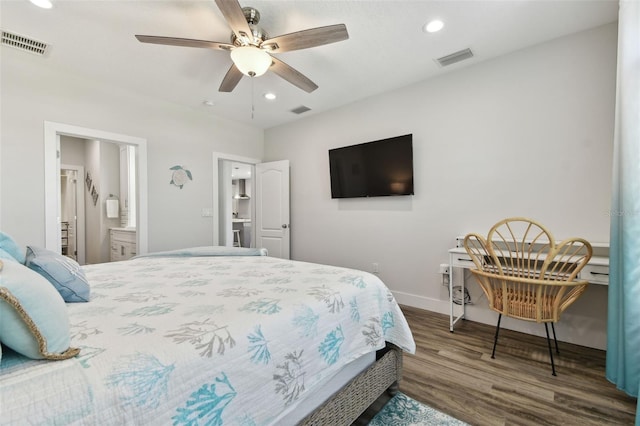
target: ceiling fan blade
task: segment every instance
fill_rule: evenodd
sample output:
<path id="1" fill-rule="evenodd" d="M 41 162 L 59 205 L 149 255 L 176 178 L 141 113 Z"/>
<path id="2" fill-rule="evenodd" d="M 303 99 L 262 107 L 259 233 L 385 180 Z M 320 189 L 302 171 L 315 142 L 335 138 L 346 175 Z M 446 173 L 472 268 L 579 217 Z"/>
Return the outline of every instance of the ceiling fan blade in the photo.
<path id="1" fill-rule="evenodd" d="M 239 39 L 245 39 L 249 42 L 253 42 L 253 35 L 243 11 L 238 1 L 236 0 L 215 0 L 216 3 L 232 30 Z"/>
<path id="2" fill-rule="evenodd" d="M 272 57 L 273 63 L 269 69 L 285 80 L 303 90 L 310 93 L 317 89 L 318 87 L 315 83 L 298 71 L 275 57 Z"/>
<path id="3" fill-rule="evenodd" d="M 268 51 L 276 53 L 304 49 L 346 40 L 349 36 L 345 24 L 330 25 L 332 26 L 319 27 L 300 31 L 278 36 L 264 41 L 260 46 Z"/>
<path id="4" fill-rule="evenodd" d="M 141 35 L 134 35 L 140 42 L 147 43 L 165 45 L 189 47 L 203 48 L 223 50 L 230 51 L 234 46 L 228 43 L 223 43 L 212 41 L 199 40 L 182 38 L 157 36 Z"/>
<path id="5" fill-rule="evenodd" d="M 236 86 L 241 79 L 243 75 L 241 71 L 239 71 L 235 64 L 232 64 L 225 76 L 219 88 L 219 92 L 229 92 L 233 91 Z"/>

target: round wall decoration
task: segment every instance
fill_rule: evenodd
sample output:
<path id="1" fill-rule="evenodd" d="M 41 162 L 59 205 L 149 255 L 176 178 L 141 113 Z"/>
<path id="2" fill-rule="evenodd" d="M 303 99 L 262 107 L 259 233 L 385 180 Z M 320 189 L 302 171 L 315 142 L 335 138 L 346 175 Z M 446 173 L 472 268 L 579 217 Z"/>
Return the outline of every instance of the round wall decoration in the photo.
<path id="1" fill-rule="evenodd" d="M 179 165 L 177 165 L 170 168 L 170 170 L 173 170 L 172 177 L 170 184 L 174 185 L 181 189 L 188 181 L 193 179 L 191 172 Z"/>

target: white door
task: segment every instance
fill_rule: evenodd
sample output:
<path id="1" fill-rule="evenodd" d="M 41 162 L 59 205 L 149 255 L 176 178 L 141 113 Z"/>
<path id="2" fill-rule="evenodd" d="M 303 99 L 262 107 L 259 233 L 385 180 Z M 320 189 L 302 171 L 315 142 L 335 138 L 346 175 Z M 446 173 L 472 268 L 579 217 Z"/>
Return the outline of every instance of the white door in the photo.
<path id="1" fill-rule="evenodd" d="M 256 218 L 255 224 L 256 242 L 256 247 L 267 248 L 269 256 L 290 259 L 290 241 L 289 178 L 289 160 L 282 160 L 273 162 L 256 164 L 255 182 Z"/>
<path id="2" fill-rule="evenodd" d="M 60 205 L 61 213 L 60 212 L 61 221 L 69 221 L 68 237 L 69 249 L 69 254 L 81 265 L 85 265 L 85 215 L 84 192 L 84 166 L 75 165 L 61 164 L 61 176 L 63 170 L 75 172 L 75 192 L 73 201 L 62 196 L 62 192 L 63 184 L 61 179 L 61 201 Z M 74 213 L 65 215 L 65 201 L 73 203 L 71 205 L 67 204 L 67 213 L 73 212 Z M 75 247 L 71 247 L 73 241 Z"/>

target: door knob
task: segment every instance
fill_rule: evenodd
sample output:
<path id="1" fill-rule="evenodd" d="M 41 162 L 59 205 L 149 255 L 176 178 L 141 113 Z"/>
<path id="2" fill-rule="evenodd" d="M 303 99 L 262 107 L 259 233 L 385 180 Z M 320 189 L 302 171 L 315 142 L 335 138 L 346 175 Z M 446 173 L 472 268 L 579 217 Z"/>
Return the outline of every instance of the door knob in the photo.
<path id="1" fill-rule="evenodd" d="M 286 229 L 290 226 L 287 224 L 282 224 L 282 228 L 285 229 Z"/>

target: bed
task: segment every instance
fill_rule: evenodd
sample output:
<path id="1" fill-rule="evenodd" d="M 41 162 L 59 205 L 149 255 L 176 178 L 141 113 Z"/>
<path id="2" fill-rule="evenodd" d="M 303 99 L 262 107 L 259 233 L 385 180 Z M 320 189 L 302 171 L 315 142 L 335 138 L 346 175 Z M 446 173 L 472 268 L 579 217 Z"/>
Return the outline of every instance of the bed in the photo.
<path id="1" fill-rule="evenodd" d="M 261 250 L 210 247 L 158 253 L 126 261 L 86 266 L 82 268 L 92 292 L 89 303 L 67 303 L 71 349 L 78 348 L 80 353 L 65 360 L 33 360 L 16 353 L 4 346 L 0 367 L 0 423 L 63 424 L 159 424 L 192 425 L 350 424 L 384 391 L 395 386 L 401 377 L 402 351 L 413 353 L 416 347 L 405 318 L 388 288 L 374 275 L 357 270 L 268 257 Z"/>

